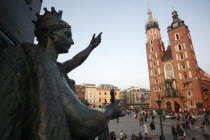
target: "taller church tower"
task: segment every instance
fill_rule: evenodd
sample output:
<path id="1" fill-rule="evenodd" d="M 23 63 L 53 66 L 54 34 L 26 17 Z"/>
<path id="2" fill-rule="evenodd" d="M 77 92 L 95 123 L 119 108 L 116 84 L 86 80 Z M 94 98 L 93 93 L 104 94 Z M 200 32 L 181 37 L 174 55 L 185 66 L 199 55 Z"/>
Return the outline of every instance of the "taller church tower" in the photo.
<path id="1" fill-rule="evenodd" d="M 163 94 L 161 92 L 164 88 L 164 81 L 160 79 L 163 79 L 163 70 L 160 65 L 162 56 L 164 55 L 164 51 L 165 51 L 164 45 L 161 39 L 161 36 L 158 22 L 153 20 L 152 13 L 149 9 L 148 11 L 148 21 L 146 25 L 145 25 L 147 41 L 146 43 L 146 47 L 148 66 L 149 75 L 150 89 L 150 95 L 153 95 L 151 96 L 150 97 L 150 106 L 155 106 L 157 107 L 156 99 L 157 99 L 159 94 Z M 157 92 L 158 91 L 160 92 Z"/>

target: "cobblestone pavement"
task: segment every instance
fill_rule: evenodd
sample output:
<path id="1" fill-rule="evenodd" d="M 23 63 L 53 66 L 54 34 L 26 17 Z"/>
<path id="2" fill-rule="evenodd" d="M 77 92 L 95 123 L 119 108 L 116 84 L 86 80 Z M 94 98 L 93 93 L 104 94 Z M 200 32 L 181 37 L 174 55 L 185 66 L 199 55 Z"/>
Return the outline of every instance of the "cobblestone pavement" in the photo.
<path id="1" fill-rule="evenodd" d="M 134 113 L 132 113 L 131 117 L 126 115 L 126 116 L 119 118 L 119 123 L 117 123 L 117 120 L 111 120 L 109 124 L 109 128 L 110 132 L 111 130 L 115 131 L 115 133 L 118 139 L 119 139 L 119 135 L 121 131 L 121 130 L 127 134 L 128 136 L 128 140 L 132 139 L 131 138 L 131 134 L 134 133 L 135 133 L 137 136 L 140 131 L 144 134 L 144 129 L 143 125 L 139 125 L 139 121 L 138 119 L 134 119 Z M 186 139 L 189 140 L 191 140 L 193 136 L 194 138 L 195 136 L 196 140 L 205 140 L 204 136 L 203 138 L 202 128 L 199 127 L 202 126 L 202 122 L 203 116 L 199 115 L 201 116 L 196 116 L 197 120 L 195 123 L 194 127 L 191 126 L 191 130 L 188 131 L 190 136 L 187 136 Z M 176 119 L 173 120 L 169 119 L 165 119 L 167 120 L 163 121 L 163 127 L 164 135 L 166 140 L 173 140 L 173 137 L 171 132 L 171 128 L 172 124 L 176 125 L 177 122 L 181 123 L 181 121 L 177 121 Z M 152 137 L 152 140 L 159 140 L 159 137 L 161 133 L 160 128 L 160 123 L 159 116 L 156 116 L 155 119 L 155 125 L 156 129 L 155 132 L 155 136 Z M 149 125 L 150 124 L 152 120 L 151 117 L 147 120 L 148 128 L 149 133 L 151 133 Z M 207 128 L 210 133 L 210 125 L 207 125 Z M 182 129 L 182 126 L 181 127 Z"/>

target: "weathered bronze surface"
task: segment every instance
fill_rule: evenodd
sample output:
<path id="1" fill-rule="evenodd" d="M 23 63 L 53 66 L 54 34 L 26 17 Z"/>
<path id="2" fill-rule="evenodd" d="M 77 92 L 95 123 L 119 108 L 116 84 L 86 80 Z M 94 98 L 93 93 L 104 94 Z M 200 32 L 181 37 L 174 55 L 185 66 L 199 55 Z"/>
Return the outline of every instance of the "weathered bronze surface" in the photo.
<path id="1" fill-rule="evenodd" d="M 35 23 L 35 34 L 39 43 L 37 45 L 30 43 L 25 43 L 7 48 L 2 52 L 0 62 L 0 124 L 0 139 L 3 140 L 82 140 L 88 140 L 101 134 L 107 128 L 109 120 L 119 117 L 124 115 L 118 101 L 105 106 L 102 112 L 94 109 L 88 108 L 79 101 L 72 89 L 72 82 L 66 74 L 84 62 L 93 49 L 99 45 L 101 41 L 101 33 L 97 36 L 93 35 L 91 42 L 87 48 L 72 58 L 72 59 L 62 63 L 57 62 L 58 55 L 62 53 L 67 53 L 70 48 L 74 43 L 72 38 L 71 27 L 61 19 L 62 12 L 56 12 L 53 7 L 50 13 L 46 8 L 43 16 L 37 15 L 38 19 Z"/>

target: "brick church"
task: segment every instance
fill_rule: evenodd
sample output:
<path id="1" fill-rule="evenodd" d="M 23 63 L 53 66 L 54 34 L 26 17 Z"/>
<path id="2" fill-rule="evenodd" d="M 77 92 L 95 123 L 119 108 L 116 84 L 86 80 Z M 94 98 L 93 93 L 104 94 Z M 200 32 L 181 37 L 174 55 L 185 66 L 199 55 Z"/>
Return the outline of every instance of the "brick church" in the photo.
<path id="1" fill-rule="evenodd" d="M 184 21 L 178 17 L 177 11 L 173 10 L 172 13 L 172 18 L 173 20 L 171 24 L 167 29 L 169 40 L 169 44 L 166 49 L 162 41 L 158 22 L 152 18 L 152 12 L 148 9 L 148 21 L 145 26 L 146 30 L 146 36 L 147 40 L 146 44 L 146 48 L 148 64 L 149 77 L 150 87 L 150 108 L 157 108 L 158 106 L 156 102 L 158 95 L 161 99 L 161 106 L 164 110 L 177 112 L 185 110 L 210 110 L 210 76 L 206 73 L 198 66 L 189 30 L 187 25 L 185 25 Z"/>

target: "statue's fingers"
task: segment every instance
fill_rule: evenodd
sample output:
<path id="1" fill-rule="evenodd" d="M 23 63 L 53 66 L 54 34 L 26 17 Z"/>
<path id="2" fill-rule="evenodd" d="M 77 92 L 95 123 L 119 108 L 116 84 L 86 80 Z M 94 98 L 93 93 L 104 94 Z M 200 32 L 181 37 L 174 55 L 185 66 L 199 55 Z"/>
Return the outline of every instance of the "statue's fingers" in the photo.
<path id="1" fill-rule="evenodd" d="M 95 33 L 94 33 L 91 41 L 93 41 L 95 38 Z"/>

